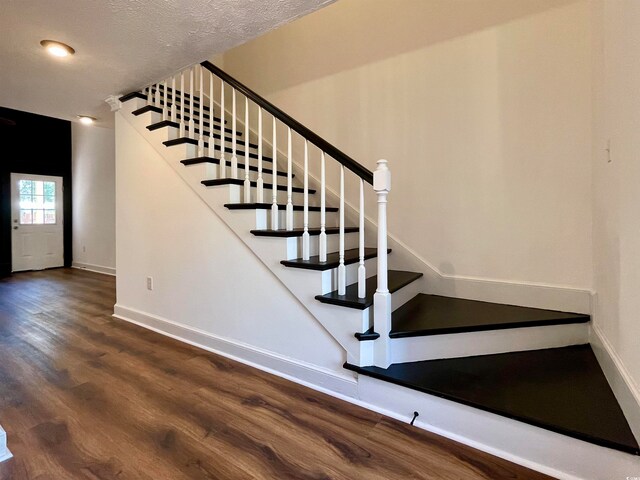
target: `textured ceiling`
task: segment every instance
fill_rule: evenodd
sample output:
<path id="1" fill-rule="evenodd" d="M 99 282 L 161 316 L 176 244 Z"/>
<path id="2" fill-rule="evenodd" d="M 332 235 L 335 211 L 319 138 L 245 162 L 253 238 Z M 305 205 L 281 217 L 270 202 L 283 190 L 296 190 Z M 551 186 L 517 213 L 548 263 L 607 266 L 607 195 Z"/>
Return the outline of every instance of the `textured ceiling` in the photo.
<path id="1" fill-rule="evenodd" d="M 102 124 L 108 125 L 113 121 L 104 99 L 111 94 L 124 93 L 167 76 L 180 68 L 212 57 L 278 26 L 318 9 L 335 0 L 0 0 L 0 106 L 71 120 L 79 114 L 96 116 Z M 49 56 L 39 44 L 42 39 L 58 40 L 74 47 L 77 53 L 70 58 L 58 59 Z"/>

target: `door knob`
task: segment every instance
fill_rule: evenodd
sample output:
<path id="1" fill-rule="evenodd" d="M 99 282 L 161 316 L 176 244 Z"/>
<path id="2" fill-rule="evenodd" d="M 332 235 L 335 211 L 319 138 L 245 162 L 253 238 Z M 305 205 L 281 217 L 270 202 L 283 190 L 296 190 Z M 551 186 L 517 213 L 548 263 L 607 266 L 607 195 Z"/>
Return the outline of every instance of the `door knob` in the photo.
<path id="1" fill-rule="evenodd" d="M 14 226 L 13 229 L 16 230 L 20 227 L 17 226 Z"/>

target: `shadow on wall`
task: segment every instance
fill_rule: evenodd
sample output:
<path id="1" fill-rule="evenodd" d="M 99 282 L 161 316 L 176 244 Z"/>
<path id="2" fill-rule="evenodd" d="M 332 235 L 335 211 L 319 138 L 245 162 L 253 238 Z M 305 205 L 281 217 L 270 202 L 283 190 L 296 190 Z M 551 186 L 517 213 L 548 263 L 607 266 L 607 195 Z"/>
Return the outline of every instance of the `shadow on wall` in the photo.
<path id="1" fill-rule="evenodd" d="M 514 20 L 579 1 L 571 0 L 393 0 L 399 12 L 397 16 L 389 16 L 389 0 L 342 0 L 330 6 L 278 29 L 261 37 L 258 42 L 250 42 L 234 49 L 224 56 L 224 67 L 241 81 L 252 78 L 251 88 L 264 95 L 365 65 Z M 280 58 L 279 64 L 292 65 L 286 72 L 268 67 L 273 60 L 274 51 Z M 263 47 L 265 41 L 269 43 L 269 55 L 257 54 L 255 50 Z M 255 75 L 244 75 L 248 72 L 261 72 L 260 78 L 256 80 Z M 299 40 L 294 46 L 291 42 L 291 37 Z M 302 55 L 305 51 L 314 53 L 308 56 Z M 315 31 L 315 35 L 309 35 L 309 31 Z M 402 11 L 412 13 L 403 15 Z"/>

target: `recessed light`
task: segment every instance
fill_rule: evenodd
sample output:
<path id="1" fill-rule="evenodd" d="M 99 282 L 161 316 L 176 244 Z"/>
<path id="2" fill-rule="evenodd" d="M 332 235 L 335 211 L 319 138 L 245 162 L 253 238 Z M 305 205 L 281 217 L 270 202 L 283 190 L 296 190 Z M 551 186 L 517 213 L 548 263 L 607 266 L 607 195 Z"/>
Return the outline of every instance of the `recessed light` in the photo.
<path id="1" fill-rule="evenodd" d="M 70 46 L 60 42 L 49 40 L 43 40 L 39 43 L 52 55 L 58 57 L 66 57 L 75 53 L 75 50 Z"/>
<path id="2" fill-rule="evenodd" d="M 85 125 L 92 125 L 95 121 L 96 119 L 92 117 L 88 116 L 80 115 L 78 116 L 80 123 L 81 123 Z"/>

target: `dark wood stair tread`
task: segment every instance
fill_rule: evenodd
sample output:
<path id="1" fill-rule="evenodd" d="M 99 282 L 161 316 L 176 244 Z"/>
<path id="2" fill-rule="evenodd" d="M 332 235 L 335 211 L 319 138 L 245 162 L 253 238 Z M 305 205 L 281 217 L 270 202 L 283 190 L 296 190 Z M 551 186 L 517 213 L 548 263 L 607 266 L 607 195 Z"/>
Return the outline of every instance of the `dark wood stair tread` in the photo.
<path id="1" fill-rule="evenodd" d="M 345 364 L 346 368 L 359 373 L 453 401 L 602 446 L 636 455 L 640 455 L 640 449 L 589 344 L 569 347 L 459 358 L 393 364 L 387 369 L 375 367 L 361 367 Z"/>
<path id="2" fill-rule="evenodd" d="M 285 266 L 295 268 L 323 271 L 339 267 L 339 252 L 331 252 L 333 253 L 328 253 L 326 262 L 320 262 L 319 256 L 311 256 L 309 260 L 304 260 L 300 258 L 292 260 L 284 260 L 279 263 Z M 357 248 L 345 250 L 344 261 L 345 266 L 359 262 L 359 249 Z M 377 248 L 365 248 L 365 260 L 377 257 Z M 388 249 L 388 253 L 390 253 L 392 249 Z"/>
<path id="3" fill-rule="evenodd" d="M 360 341 L 369 341 L 378 339 L 381 336 L 376 332 L 374 331 L 373 326 L 366 331 L 367 332 L 362 333 L 358 332 L 353 335 Z"/>
<path id="4" fill-rule="evenodd" d="M 377 288 L 377 275 L 367 278 L 366 284 L 366 294 L 365 298 L 358 298 L 358 286 L 357 282 L 346 287 L 345 295 L 338 295 L 338 290 L 322 295 L 318 295 L 314 298 L 323 303 L 364 310 L 373 304 L 373 297 Z M 404 271 L 388 270 L 388 290 L 393 293 L 423 276 L 423 273 Z"/>
<path id="5" fill-rule="evenodd" d="M 456 333 L 528 327 L 580 323 L 590 322 L 589 315 L 579 314 L 493 303 L 424 294 L 420 294 L 393 312 L 392 317 L 392 326 L 390 337 L 395 338 Z"/>
<path id="6" fill-rule="evenodd" d="M 195 165 L 205 163 L 209 163 L 219 165 L 220 163 L 220 159 L 209 157 L 194 157 L 194 158 L 182 160 L 181 163 L 186 166 Z M 268 168 L 263 168 L 262 170 L 263 174 L 273 174 L 273 170 Z M 258 172 L 258 167 L 255 165 L 250 165 L 249 168 L 250 171 Z M 287 177 L 287 172 L 279 171 L 278 170 L 277 175 L 283 177 Z M 244 170 L 244 163 L 238 163 L 238 168 L 240 171 Z M 229 168 L 231 165 L 231 160 L 226 160 L 226 164 Z M 294 178 L 296 174 L 292 174 L 292 178 Z"/>
<path id="7" fill-rule="evenodd" d="M 182 137 L 174 139 L 165 141 L 164 140 L 163 144 L 168 147 L 178 145 L 187 144 L 198 145 L 198 139 L 194 139 L 187 137 Z M 236 156 L 238 159 L 245 158 L 245 151 L 240 151 L 236 149 Z M 233 147 L 224 147 L 225 153 L 233 154 Z M 249 158 L 258 159 L 258 154 L 253 152 L 249 152 Z M 262 161 L 272 163 L 272 158 L 263 155 Z M 214 150 L 220 151 L 221 150 L 220 146 L 217 142 L 214 146 Z M 204 141 L 203 144 L 205 149 L 208 149 L 208 142 Z"/>
<path id="8" fill-rule="evenodd" d="M 256 236 L 284 238 L 295 237 L 301 237 L 304 232 L 304 228 L 296 228 L 292 230 L 278 229 L 279 230 L 266 229 L 260 229 L 252 230 L 249 232 Z M 339 227 L 325 227 L 325 234 L 330 235 L 339 234 L 340 230 Z M 310 236 L 318 236 L 321 232 L 321 228 L 309 228 L 308 232 Z M 360 229 L 357 227 L 345 227 L 345 233 L 357 233 Z"/>
<path id="9" fill-rule="evenodd" d="M 231 185 L 229 184 L 244 186 L 244 179 L 224 178 L 226 179 L 220 179 L 204 180 L 200 183 L 206 186 L 210 186 Z M 303 187 L 292 186 L 292 193 L 304 193 Z M 274 188 L 272 183 L 263 182 L 264 189 L 271 190 Z M 287 185 L 279 184 L 277 186 L 277 190 L 282 191 L 287 191 Z M 251 187 L 257 187 L 257 181 L 250 180 Z M 308 193 L 312 195 L 316 193 L 315 189 L 308 189 Z"/>
<path id="10" fill-rule="evenodd" d="M 231 210 L 246 210 L 251 209 L 270 210 L 272 207 L 272 203 L 230 203 L 223 205 L 227 208 Z M 308 208 L 310 212 L 320 212 L 322 207 L 318 206 L 309 206 Z M 340 208 L 336 207 L 331 207 L 327 206 L 325 209 L 326 212 L 338 212 Z M 303 205 L 293 204 L 293 211 L 303 211 L 304 207 Z M 279 210 L 286 210 L 286 204 L 277 204 Z"/>
<path id="11" fill-rule="evenodd" d="M 170 127 L 179 128 L 180 126 L 179 122 L 174 122 L 170 120 L 164 120 L 151 124 L 146 127 L 148 130 L 153 131 L 161 128 Z M 217 124 L 214 124 L 212 129 L 220 131 L 221 130 L 221 126 Z M 232 129 L 228 128 L 225 128 L 225 133 L 232 133 Z M 205 128 L 210 130 L 210 125 L 207 123 L 205 123 Z M 220 138 L 220 134 L 214 134 L 214 138 Z M 235 133 L 240 136 L 244 133 L 239 131 Z M 185 127 L 186 131 L 189 129 Z"/>
<path id="12" fill-rule="evenodd" d="M 120 97 L 119 96 L 119 101 L 123 103 L 132 99 L 137 98 L 145 100 L 148 99 L 146 95 L 140 92 L 131 92 L 127 94 Z"/>

